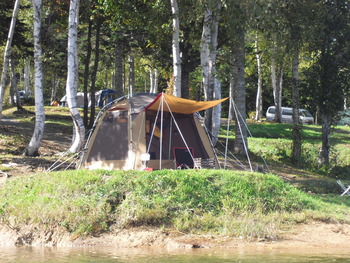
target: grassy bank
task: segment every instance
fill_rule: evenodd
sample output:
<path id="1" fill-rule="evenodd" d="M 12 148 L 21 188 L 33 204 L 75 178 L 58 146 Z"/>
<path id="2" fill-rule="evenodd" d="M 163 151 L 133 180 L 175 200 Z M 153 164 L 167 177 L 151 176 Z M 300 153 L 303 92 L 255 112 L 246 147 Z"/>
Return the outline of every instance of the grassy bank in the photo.
<path id="1" fill-rule="evenodd" d="M 162 170 L 164 171 L 146 172 L 71 171 L 48 173 L 14 178 L 6 183 L 0 193 L 0 222 L 16 227 L 26 224 L 39 224 L 47 227 L 62 226 L 72 233 L 86 235 L 108 230 L 111 226 L 124 227 L 149 225 L 166 228 L 174 228 L 181 232 L 192 233 L 205 233 L 235 236 L 242 236 L 246 238 L 275 238 L 280 230 L 286 228 L 291 224 L 316 220 L 331 222 L 350 222 L 349 200 L 333 195 L 309 195 L 295 188 L 274 175 L 265 174 L 214 170 Z"/>

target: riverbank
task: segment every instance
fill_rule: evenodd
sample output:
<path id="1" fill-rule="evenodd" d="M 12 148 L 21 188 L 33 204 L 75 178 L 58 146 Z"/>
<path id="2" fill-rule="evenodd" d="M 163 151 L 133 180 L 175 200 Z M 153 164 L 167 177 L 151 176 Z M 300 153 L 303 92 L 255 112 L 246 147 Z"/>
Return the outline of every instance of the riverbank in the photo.
<path id="1" fill-rule="evenodd" d="M 277 249 L 279 250 L 288 249 L 288 251 L 302 249 L 348 249 L 350 237 L 350 225 L 346 224 L 342 224 L 313 222 L 313 223 L 297 225 L 293 226 L 276 240 L 245 240 L 241 238 L 235 238 L 224 236 L 183 234 L 173 230 L 168 230 L 156 228 L 144 227 L 125 229 L 116 229 L 98 236 L 90 237 L 79 237 L 70 234 L 62 228 L 48 229 L 40 229 L 34 226 L 26 226 L 16 230 L 4 225 L 0 225 L 0 246 L 37 246 L 78 247 L 104 247 L 127 248 L 142 248 L 149 247 L 156 248 L 185 249 L 200 248 L 204 249 L 211 248 L 236 249 L 243 250 L 270 250 Z"/>

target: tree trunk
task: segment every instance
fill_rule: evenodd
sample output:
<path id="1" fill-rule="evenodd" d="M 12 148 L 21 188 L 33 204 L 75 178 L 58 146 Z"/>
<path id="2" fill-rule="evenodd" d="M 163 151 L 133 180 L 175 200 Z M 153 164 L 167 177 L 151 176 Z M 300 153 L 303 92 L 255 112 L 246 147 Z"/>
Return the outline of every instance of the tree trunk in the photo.
<path id="1" fill-rule="evenodd" d="M 11 78 L 11 88 L 13 91 L 14 95 L 16 98 L 16 104 L 17 110 L 21 110 L 23 109 L 22 107 L 20 98 L 17 83 L 17 78 L 15 72 L 15 64 L 13 59 L 11 57 L 9 64 L 10 62 Z"/>
<path id="2" fill-rule="evenodd" d="M 257 90 L 256 101 L 256 108 L 255 119 L 256 121 L 260 121 L 262 117 L 262 109 L 263 111 L 262 104 L 262 72 L 261 57 L 258 40 L 258 35 L 256 34 L 255 46 L 256 52 L 257 67 L 258 79 L 257 86 L 258 86 Z"/>
<path id="3" fill-rule="evenodd" d="M 218 36 L 219 23 L 221 6 L 221 1 L 217 1 L 216 5 L 216 9 L 214 13 L 213 13 L 211 41 L 211 46 L 210 55 L 212 63 L 212 70 L 210 80 L 210 85 L 213 85 L 213 99 L 221 99 L 221 84 L 217 76 L 216 60 L 217 56 Z M 212 117 L 212 122 L 213 128 L 212 126 L 213 144 L 215 145 L 218 139 L 220 128 L 221 111 L 222 107 L 220 103 L 213 108 Z"/>
<path id="4" fill-rule="evenodd" d="M 84 125 L 87 129 L 88 125 L 88 110 L 89 106 L 88 95 L 88 90 L 89 76 L 90 70 L 91 50 L 91 45 L 92 25 L 93 21 L 90 17 L 89 22 L 88 29 L 86 57 L 84 63 L 84 68 L 85 66 L 84 73 L 83 91 L 84 93 L 84 110 L 83 119 Z M 94 106 L 92 103 L 90 107 Z"/>
<path id="5" fill-rule="evenodd" d="M 215 99 L 221 99 L 221 85 L 216 75 L 216 64 L 217 48 L 218 30 L 221 6 L 221 2 L 217 0 L 214 10 L 206 7 L 204 15 L 203 29 L 201 41 L 201 56 L 202 76 L 203 88 L 204 86 L 205 99 L 209 101 Z M 205 124 L 207 128 L 212 135 L 212 139 L 214 144 L 217 142 L 220 126 L 221 109 L 221 105 L 218 105 L 213 108 L 207 109 L 205 112 Z"/>
<path id="6" fill-rule="evenodd" d="M 156 67 L 154 70 L 154 93 L 157 93 L 158 89 L 158 70 Z"/>
<path id="7" fill-rule="evenodd" d="M 246 123 L 246 97 L 245 74 L 245 60 L 244 47 L 245 43 L 244 38 L 245 35 L 244 28 L 241 27 L 236 33 L 237 38 L 236 45 L 234 48 L 234 56 L 235 65 L 234 63 L 236 79 L 235 84 L 235 91 L 236 95 L 235 99 L 238 113 L 235 117 L 236 118 L 235 135 L 234 148 L 234 152 L 240 154 L 245 153 L 248 148 L 247 132 Z"/>
<path id="8" fill-rule="evenodd" d="M 331 123 L 331 118 L 327 115 L 323 114 L 321 117 L 322 119 L 322 146 L 320 156 L 320 160 L 323 165 L 328 166 L 330 162 L 330 143 Z"/>
<path id="9" fill-rule="evenodd" d="M 293 119 L 293 132 L 292 130 L 293 142 L 292 163 L 296 165 L 298 165 L 301 154 L 301 144 L 302 146 L 301 137 L 301 129 L 302 129 L 299 117 L 299 78 L 298 73 L 299 59 L 298 57 L 299 55 L 297 51 L 292 60 L 292 97 Z"/>
<path id="10" fill-rule="evenodd" d="M 276 63 L 276 50 L 275 41 L 273 41 L 272 45 L 273 45 L 272 49 L 271 68 L 271 79 L 272 83 L 274 100 L 275 108 L 275 116 L 274 121 L 280 123 L 282 122 L 281 103 L 281 97 L 282 79 L 281 70 L 282 66 L 277 68 Z M 277 71 L 278 75 L 277 77 L 276 73 Z"/>
<path id="11" fill-rule="evenodd" d="M 201 53 L 200 51 L 201 56 L 202 80 L 205 100 L 208 101 L 213 100 L 213 92 L 212 87 L 209 86 L 210 81 L 209 81 L 211 73 L 211 69 L 212 65 L 210 59 L 210 54 L 211 32 L 211 28 L 212 10 L 206 8 L 205 10 L 204 17 L 203 28 L 201 40 Z M 205 125 L 210 133 L 212 133 L 212 108 L 205 110 Z"/>
<path id="12" fill-rule="evenodd" d="M 115 86 L 116 94 L 117 98 L 122 97 L 124 94 L 123 75 L 123 44 L 122 40 L 118 39 L 116 42 L 115 51 L 115 82 L 116 88 Z"/>
<path id="13" fill-rule="evenodd" d="M 60 82 L 60 80 L 61 79 L 57 78 L 57 73 L 54 73 L 54 76 L 52 82 L 51 101 L 50 99 L 51 102 L 56 101 L 57 101 L 57 90 L 59 86 Z"/>
<path id="14" fill-rule="evenodd" d="M 155 76 L 152 68 L 151 67 L 149 71 L 150 79 L 150 90 L 149 88 L 150 93 L 155 93 Z"/>
<path id="15" fill-rule="evenodd" d="M 91 100 L 90 117 L 89 125 L 88 126 L 90 130 L 93 126 L 95 119 L 95 106 L 96 102 L 95 101 L 96 85 L 97 71 L 98 73 L 99 58 L 100 48 L 99 50 L 100 40 L 100 36 L 101 22 L 99 19 L 97 22 L 96 28 L 95 47 L 95 55 L 94 66 L 93 71 L 91 77 L 91 85 L 90 96 Z"/>
<path id="16" fill-rule="evenodd" d="M 16 0 L 13 11 L 12 18 L 8 35 L 8 37 L 4 53 L 3 64 L 3 68 L 0 83 L 0 122 L 2 118 L 2 113 L 4 97 L 4 93 L 6 85 L 6 79 L 8 67 L 9 57 L 10 59 L 12 41 L 14 32 L 20 4 L 20 0 Z"/>
<path id="17" fill-rule="evenodd" d="M 24 87 L 25 95 L 26 97 L 29 93 L 30 89 L 30 60 L 29 62 L 26 58 L 24 68 Z"/>
<path id="18" fill-rule="evenodd" d="M 183 49 L 182 50 L 182 59 L 181 72 L 181 94 L 182 98 L 189 98 L 189 80 L 191 69 L 190 61 L 189 60 L 189 56 L 188 51 L 189 53 L 188 45 L 184 45 Z"/>
<path id="19" fill-rule="evenodd" d="M 77 88 L 77 81 L 78 65 L 77 61 L 78 51 L 76 47 L 77 40 L 78 34 L 78 26 L 79 0 L 70 0 L 69 17 L 68 45 L 67 75 L 66 91 L 67 97 L 67 101 L 71 116 L 73 120 L 74 132 L 72 144 L 69 151 L 74 153 L 78 152 L 82 149 L 84 144 L 85 128 L 77 106 L 76 96 Z"/>
<path id="20" fill-rule="evenodd" d="M 129 57 L 129 94 L 131 97 L 134 91 L 135 85 L 135 70 L 134 57 L 135 56 L 131 55 Z"/>
<path id="21" fill-rule="evenodd" d="M 43 84 L 43 68 L 42 57 L 41 38 L 42 0 L 33 0 L 34 22 L 34 57 L 35 79 L 34 81 L 35 85 L 35 127 L 33 135 L 24 154 L 28 156 L 39 156 L 39 149 L 42 139 L 44 132 L 45 113 L 44 110 Z"/>
<path id="22" fill-rule="evenodd" d="M 173 70 L 174 80 L 173 95 L 179 97 L 181 97 L 181 62 L 180 53 L 179 34 L 180 30 L 179 11 L 178 4 L 177 0 L 170 0 L 171 4 L 172 13 L 173 29 L 172 45 L 173 63 Z"/>

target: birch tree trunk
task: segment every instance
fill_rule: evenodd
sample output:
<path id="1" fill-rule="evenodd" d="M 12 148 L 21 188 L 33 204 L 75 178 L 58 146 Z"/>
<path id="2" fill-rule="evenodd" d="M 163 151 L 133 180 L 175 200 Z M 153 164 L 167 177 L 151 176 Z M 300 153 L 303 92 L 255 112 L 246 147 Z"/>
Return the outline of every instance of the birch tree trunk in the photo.
<path id="1" fill-rule="evenodd" d="M 256 52 L 257 67 L 258 79 L 257 86 L 258 84 L 256 99 L 256 108 L 255 119 L 256 121 L 260 121 L 262 117 L 262 73 L 261 56 L 260 52 L 258 39 L 258 35 L 256 34 L 255 46 Z"/>
<path id="2" fill-rule="evenodd" d="M 173 94 L 174 96 L 181 97 L 181 61 L 180 54 L 179 33 L 180 29 L 179 12 L 178 4 L 177 0 L 170 0 L 171 4 L 172 13 L 173 19 L 172 17 L 173 25 L 172 47 L 173 61 L 173 67 L 174 81 Z"/>
<path id="3" fill-rule="evenodd" d="M 135 71 L 134 56 L 131 54 L 129 57 L 129 94 L 131 97 L 134 91 L 135 83 Z"/>
<path id="4" fill-rule="evenodd" d="M 42 59 L 41 36 L 41 25 L 42 15 L 41 17 L 42 9 L 42 0 L 33 0 L 34 22 L 34 66 L 35 74 L 34 72 L 35 98 L 35 126 L 33 135 L 26 149 L 24 154 L 28 156 L 39 156 L 39 148 L 43 137 L 44 131 L 45 114 L 44 109 L 43 84 L 43 66 Z"/>
<path id="5" fill-rule="evenodd" d="M 158 70 L 156 67 L 154 70 L 154 88 L 153 86 L 154 93 L 157 93 L 158 89 Z"/>
<path id="6" fill-rule="evenodd" d="M 150 93 L 155 93 L 155 76 L 152 68 L 151 67 L 149 71 L 150 81 Z"/>
<path id="7" fill-rule="evenodd" d="M 219 23 L 221 4 L 220 0 L 217 3 L 215 12 L 213 14 L 213 22 L 211 38 L 211 50 L 210 55 L 212 63 L 212 70 L 210 80 L 210 85 L 213 85 L 213 99 L 217 100 L 222 98 L 221 95 L 221 84 L 217 77 L 216 61 L 217 55 L 217 44 Z M 213 140 L 213 144 L 215 145 L 218 139 L 220 128 L 221 111 L 222 107 L 220 103 L 213 108 L 212 124 L 213 126 L 212 130 Z"/>
<path id="8" fill-rule="evenodd" d="M 204 92 L 205 100 L 209 101 L 215 99 L 221 99 L 221 85 L 217 78 L 216 73 L 217 40 L 218 34 L 219 17 L 221 6 L 221 2 L 217 1 L 215 5 L 213 5 L 213 10 L 210 8 L 206 8 L 204 12 L 204 18 L 202 35 L 201 40 L 201 50 L 200 54 L 202 71 L 202 80 Z M 205 125 L 212 135 L 213 143 L 217 141 L 220 125 L 221 109 L 221 105 L 217 105 L 214 109 L 210 108 L 205 111 Z"/>
<path id="9" fill-rule="evenodd" d="M 12 57 L 9 62 L 10 66 L 11 74 L 11 89 L 12 89 L 14 94 L 13 94 L 16 98 L 16 104 L 17 110 L 21 110 L 23 109 L 21 103 L 18 89 L 17 82 L 17 78 L 15 72 L 15 63 Z"/>
<path id="10" fill-rule="evenodd" d="M 272 44 L 273 46 L 272 50 L 271 67 L 271 79 L 272 83 L 274 100 L 275 108 L 275 116 L 274 121 L 280 123 L 282 122 L 282 114 L 281 110 L 282 104 L 282 95 L 283 73 L 283 69 L 284 67 L 283 62 L 279 63 L 283 59 L 278 59 L 277 64 L 276 66 L 276 56 L 277 58 L 275 41 L 274 40 Z"/>
<path id="11" fill-rule="evenodd" d="M 77 79 L 78 67 L 77 58 L 78 54 L 77 45 L 78 28 L 79 0 L 70 0 L 69 17 L 68 44 L 67 78 L 66 89 L 67 101 L 71 116 L 73 120 L 74 132 L 72 144 L 69 150 L 71 152 L 79 152 L 82 148 L 84 144 L 85 128 L 77 106 L 76 98 L 77 88 Z"/>
<path id="12" fill-rule="evenodd" d="M 60 79 L 58 78 L 56 73 L 54 73 L 54 76 L 52 82 L 51 101 L 50 99 L 51 102 L 56 101 L 57 101 L 57 91 L 60 84 Z"/>
<path id="13" fill-rule="evenodd" d="M 24 84 L 25 96 L 27 97 L 29 93 L 30 89 L 30 61 L 29 61 L 26 59 L 24 67 Z"/>
<path id="14" fill-rule="evenodd" d="M 6 45 L 4 53 L 3 64 L 3 68 L 0 83 L 0 122 L 2 118 L 3 103 L 4 99 L 4 94 L 6 83 L 6 79 L 8 67 L 8 64 L 11 53 L 11 49 L 12 41 L 18 14 L 20 4 L 20 0 L 16 0 L 13 11 L 12 18 L 9 31 Z"/>

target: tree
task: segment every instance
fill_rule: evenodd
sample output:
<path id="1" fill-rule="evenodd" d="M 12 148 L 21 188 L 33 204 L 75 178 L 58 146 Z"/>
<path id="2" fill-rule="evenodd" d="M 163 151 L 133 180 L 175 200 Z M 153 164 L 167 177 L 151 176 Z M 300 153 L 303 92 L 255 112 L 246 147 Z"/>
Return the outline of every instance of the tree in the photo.
<path id="1" fill-rule="evenodd" d="M 90 94 L 91 102 L 90 121 L 88 127 L 90 129 L 92 128 L 94 123 L 95 117 L 95 103 L 96 83 L 96 78 L 98 70 L 99 63 L 100 45 L 100 37 L 101 21 L 99 17 L 96 22 L 96 29 L 95 48 L 95 57 L 93 70 L 91 78 L 91 90 Z"/>
<path id="2" fill-rule="evenodd" d="M 68 24 L 69 28 L 68 33 L 68 50 L 67 73 L 66 92 L 68 105 L 72 119 L 73 119 L 74 131 L 72 144 L 69 150 L 71 152 L 79 152 L 82 148 L 84 144 L 85 128 L 77 106 L 76 97 L 77 92 L 78 68 L 78 62 L 77 58 L 78 54 L 77 46 L 78 28 L 79 4 L 79 0 L 71 0 L 69 10 L 69 20 Z"/>
<path id="3" fill-rule="evenodd" d="M 4 54 L 3 67 L 0 83 L 0 122 L 2 118 L 2 112 L 4 96 L 5 87 L 6 83 L 6 79 L 11 50 L 11 48 L 14 32 L 18 14 L 20 4 L 20 0 L 16 0 L 14 7 L 13 12 L 11 23 L 9 31 L 6 45 Z"/>
<path id="4" fill-rule="evenodd" d="M 230 79 L 232 78 L 231 92 L 230 92 L 235 102 L 235 108 L 233 116 L 234 116 L 236 121 L 235 132 L 235 139 L 233 149 L 234 152 L 240 154 L 245 153 L 248 149 L 246 118 L 246 92 L 245 69 L 245 41 L 246 27 L 248 19 L 247 10 L 249 10 L 251 5 L 250 1 L 227 1 L 227 7 L 226 11 L 229 15 L 229 19 L 227 22 L 228 32 L 230 39 L 230 53 L 232 58 Z"/>
<path id="5" fill-rule="evenodd" d="M 178 5 L 177 0 L 170 0 L 171 2 L 171 6 L 173 18 L 172 17 L 173 27 L 173 37 L 172 44 L 173 64 L 174 80 L 173 95 L 179 97 L 181 97 L 181 62 L 180 55 L 179 34 L 180 28 L 179 13 L 179 9 Z"/>
<path id="6" fill-rule="evenodd" d="M 40 152 L 38 152 L 42 139 L 44 132 L 45 115 L 44 108 L 43 85 L 43 73 L 41 39 L 42 4 L 42 0 L 33 0 L 34 22 L 34 56 L 35 78 L 35 116 L 35 126 L 33 135 L 25 151 L 25 155 L 30 156 L 38 156 Z"/>
<path id="7" fill-rule="evenodd" d="M 201 40 L 201 51 L 200 55 L 201 59 L 202 77 L 202 82 L 204 89 L 205 100 L 221 99 L 221 86 L 217 77 L 216 62 L 217 56 L 218 34 L 219 23 L 221 4 L 221 0 L 216 1 L 208 1 L 205 3 L 202 35 Z M 221 106 L 216 106 L 214 109 L 210 108 L 205 111 L 205 124 L 207 128 L 211 133 L 213 142 L 216 143 L 218 136 L 220 126 Z"/>
<path id="8" fill-rule="evenodd" d="M 258 82 L 257 83 L 258 88 L 257 89 L 256 101 L 255 114 L 255 119 L 256 121 L 260 121 L 262 117 L 262 111 L 263 107 L 262 102 L 263 102 L 262 91 L 262 57 L 261 52 L 259 47 L 259 43 L 258 34 L 256 34 L 255 44 L 255 48 L 257 65 Z"/>

